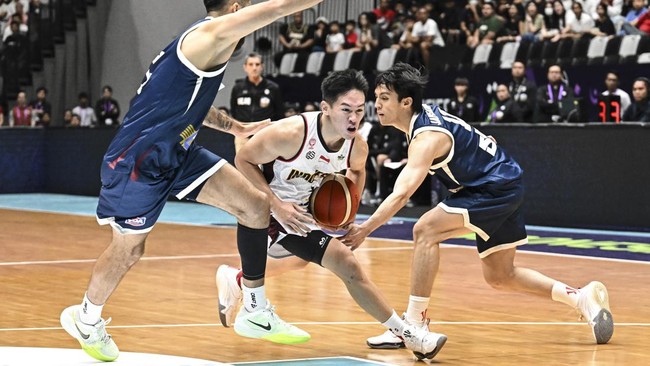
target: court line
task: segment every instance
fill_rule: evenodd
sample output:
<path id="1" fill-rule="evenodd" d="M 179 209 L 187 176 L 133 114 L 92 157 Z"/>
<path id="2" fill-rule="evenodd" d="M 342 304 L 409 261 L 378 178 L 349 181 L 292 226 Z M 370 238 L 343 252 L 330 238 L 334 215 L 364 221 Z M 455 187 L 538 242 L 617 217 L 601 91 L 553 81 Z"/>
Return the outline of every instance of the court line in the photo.
<path id="1" fill-rule="evenodd" d="M 430 324 L 435 325 L 485 325 L 538 326 L 578 326 L 587 325 L 587 322 L 508 322 L 506 321 L 500 322 L 458 321 L 460 322 L 448 321 L 431 321 Z M 150 324 L 128 325 L 114 325 L 106 326 L 107 329 L 133 329 L 156 328 L 177 328 L 200 327 L 224 327 L 219 323 L 187 323 L 183 324 Z M 338 322 L 292 322 L 289 324 L 298 325 L 358 325 L 380 325 L 379 322 L 340 321 Z M 62 330 L 62 327 L 29 327 L 27 328 L 0 328 L 0 332 L 27 331 L 39 331 Z M 650 323 L 633 323 L 628 322 L 624 323 L 613 323 L 618 327 L 650 327 Z"/>
<path id="2" fill-rule="evenodd" d="M 391 364 L 384 363 L 376 361 L 364 359 L 348 356 L 334 356 L 330 357 L 326 357 L 306 358 L 295 359 L 277 360 L 261 360 L 257 361 L 237 362 L 233 363 L 233 365 L 260 364 L 258 363 L 276 363 L 293 362 L 302 361 L 325 360 L 344 359 L 357 361 L 357 362 L 374 365 L 391 366 Z"/>

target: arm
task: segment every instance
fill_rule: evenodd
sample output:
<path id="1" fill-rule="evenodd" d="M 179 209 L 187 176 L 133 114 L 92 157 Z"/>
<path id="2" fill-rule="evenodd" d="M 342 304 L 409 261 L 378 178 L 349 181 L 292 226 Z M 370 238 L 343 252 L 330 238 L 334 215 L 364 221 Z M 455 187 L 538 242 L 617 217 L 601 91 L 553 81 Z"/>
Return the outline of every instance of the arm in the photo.
<path id="1" fill-rule="evenodd" d="M 308 214 L 305 208 L 293 203 L 281 201 L 271 189 L 258 165 L 274 161 L 279 157 L 289 158 L 296 154 L 300 148 L 305 131 L 302 116 L 293 116 L 277 123 L 257 134 L 242 147 L 235 157 L 236 167 L 257 189 L 264 193 L 271 204 L 271 210 L 278 221 L 283 225 L 298 233 L 305 234 L 310 231 L 307 224 L 314 224 L 313 220 Z"/>
<path id="2" fill-rule="evenodd" d="M 222 112 L 217 110 L 214 106 L 212 106 L 203 122 L 204 126 L 228 133 L 238 137 L 247 137 L 256 133 L 260 130 L 270 125 L 270 120 L 266 120 L 258 122 L 246 123 L 242 123 L 229 116 Z"/>
<path id="3" fill-rule="evenodd" d="M 396 180 L 392 193 L 386 198 L 369 219 L 360 225 L 351 225 L 350 230 L 341 240 L 355 250 L 369 234 L 385 223 L 399 211 L 418 188 L 426 176 L 433 161 L 440 157 L 447 156 L 452 146 L 451 138 L 443 133 L 431 131 L 423 132 L 414 139 L 409 147 L 408 162 Z"/>
<path id="4" fill-rule="evenodd" d="M 270 0 L 241 8 L 232 8 L 232 12 L 203 23 L 195 30 L 187 34 L 181 46 L 181 51 L 193 65 L 202 70 L 208 70 L 229 60 L 236 45 L 240 39 L 280 18 L 311 7 L 323 1 L 321 0 Z"/>
<path id="5" fill-rule="evenodd" d="M 365 165 L 369 150 L 366 142 L 358 134 L 355 139 L 352 151 L 350 157 L 350 167 L 346 173 L 346 177 L 353 181 L 359 190 L 359 196 L 363 192 L 365 183 L 366 175 Z"/>

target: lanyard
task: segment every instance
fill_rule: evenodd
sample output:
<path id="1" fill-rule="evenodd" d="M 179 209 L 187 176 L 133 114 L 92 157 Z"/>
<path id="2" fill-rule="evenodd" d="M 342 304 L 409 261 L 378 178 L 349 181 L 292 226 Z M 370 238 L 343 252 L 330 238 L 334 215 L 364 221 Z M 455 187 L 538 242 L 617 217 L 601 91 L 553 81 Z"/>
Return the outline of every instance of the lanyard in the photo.
<path id="1" fill-rule="evenodd" d="M 548 84 L 547 87 L 549 97 L 549 101 L 552 103 L 554 102 L 554 98 L 552 90 L 551 84 Z M 559 88 L 558 95 L 558 101 L 561 101 L 563 97 L 564 89 L 563 83 L 562 85 L 561 83 Z"/>

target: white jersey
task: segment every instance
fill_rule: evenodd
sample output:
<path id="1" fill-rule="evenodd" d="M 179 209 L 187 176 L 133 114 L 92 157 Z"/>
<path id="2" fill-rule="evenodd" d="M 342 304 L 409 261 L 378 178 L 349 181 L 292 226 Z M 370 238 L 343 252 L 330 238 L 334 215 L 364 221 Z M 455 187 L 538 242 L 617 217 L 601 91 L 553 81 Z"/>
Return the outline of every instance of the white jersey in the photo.
<path id="1" fill-rule="evenodd" d="M 318 127 L 320 123 L 321 112 L 308 112 L 302 114 L 305 126 L 305 133 L 301 147 L 296 155 L 286 160 L 278 157 L 273 164 L 273 178 L 269 185 L 274 194 L 282 201 L 295 203 L 303 207 L 307 207 L 310 195 L 326 175 L 348 169 L 350 165 L 349 158 L 355 139 L 346 140 L 338 151 L 329 150 L 322 137 Z M 286 228 L 288 232 L 292 232 Z"/>

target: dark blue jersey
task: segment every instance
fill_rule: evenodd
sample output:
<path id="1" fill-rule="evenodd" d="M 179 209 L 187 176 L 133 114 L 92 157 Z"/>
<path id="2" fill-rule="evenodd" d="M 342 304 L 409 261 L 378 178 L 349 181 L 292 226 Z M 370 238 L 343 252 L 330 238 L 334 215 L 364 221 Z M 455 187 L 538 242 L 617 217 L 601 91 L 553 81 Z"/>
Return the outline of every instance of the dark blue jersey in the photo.
<path id="1" fill-rule="evenodd" d="M 423 105 L 423 111 L 413 117 L 409 130 L 408 136 L 409 142 L 416 138 L 418 134 L 427 131 L 443 132 L 452 139 L 452 147 L 447 157 L 441 162 L 437 162 L 430 167 L 430 174 L 436 174 L 449 190 L 456 191 L 463 187 L 476 187 L 490 183 L 504 183 L 511 182 L 520 178 L 523 172 L 519 164 L 491 139 L 461 119 L 442 110 L 437 105 Z"/>
<path id="2" fill-rule="evenodd" d="M 132 180 L 142 175 L 152 178 L 161 178 L 176 170 L 184 162 L 189 149 L 220 88 L 226 64 L 214 71 L 201 71 L 189 62 L 180 49 L 180 45 L 187 34 L 198 27 L 201 23 L 213 19 L 209 17 L 195 23 L 163 50 L 153 61 L 134 97 L 122 124 L 104 157 L 104 163 L 113 169 L 132 172 Z"/>

